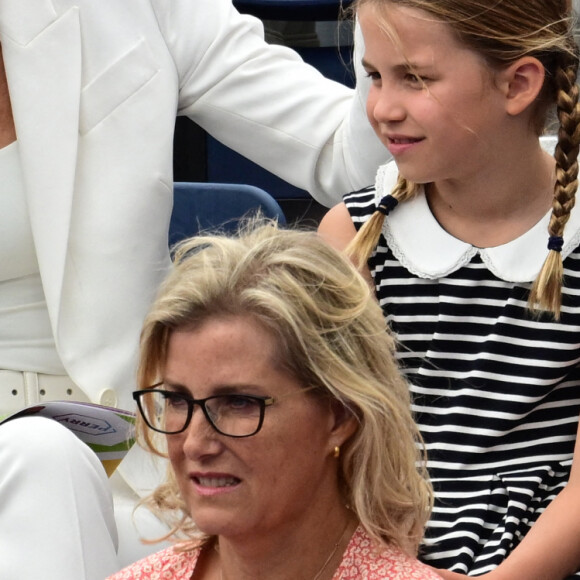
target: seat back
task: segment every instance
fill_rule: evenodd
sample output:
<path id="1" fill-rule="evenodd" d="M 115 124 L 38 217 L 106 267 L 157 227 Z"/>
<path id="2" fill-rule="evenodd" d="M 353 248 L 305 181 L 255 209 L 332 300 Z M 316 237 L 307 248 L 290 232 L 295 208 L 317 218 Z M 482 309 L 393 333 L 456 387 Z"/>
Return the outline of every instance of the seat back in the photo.
<path id="1" fill-rule="evenodd" d="M 233 0 L 233 4 L 240 12 L 254 15 L 261 19 L 296 21 L 315 21 L 336 20 L 340 17 L 343 10 L 349 7 L 353 0 Z"/>
<path id="2" fill-rule="evenodd" d="M 237 229 L 240 220 L 259 211 L 267 218 L 277 219 L 278 223 L 282 225 L 286 225 L 286 218 L 281 208 L 274 198 L 266 191 L 255 186 L 242 184 L 193 182 L 175 182 L 174 187 L 174 203 L 169 232 L 169 245 L 172 246 L 185 238 L 193 236 L 201 232 L 219 229 L 220 231 L 233 232 Z"/>

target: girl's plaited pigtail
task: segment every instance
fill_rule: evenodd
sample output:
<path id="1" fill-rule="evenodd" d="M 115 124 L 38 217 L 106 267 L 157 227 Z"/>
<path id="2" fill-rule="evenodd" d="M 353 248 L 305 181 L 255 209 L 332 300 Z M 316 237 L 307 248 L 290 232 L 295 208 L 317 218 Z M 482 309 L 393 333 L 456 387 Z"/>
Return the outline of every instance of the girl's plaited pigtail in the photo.
<path id="1" fill-rule="evenodd" d="M 417 185 L 399 176 L 397 183 L 392 192 L 381 199 L 376 209 L 368 221 L 364 223 L 354 238 L 346 248 L 346 254 L 351 258 L 353 262 L 361 267 L 367 264 L 369 258 L 377 246 L 384 222 L 387 215 L 395 208 L 398 203 L 410 198 L 419 190 Z"/>
<path id="2" fill-rule="evenodd" d="M 541 270 L 532 287 L 529 299 L 530 309 L 552 312 L 556 320 L 559 320 L 562 302 L 563 262 L 561 252 L 563 246 L 564 230 L 575 202 L 575 197 L 578 185 L 578 159 L 580 140 L 580 119 L 579 90 L 576 80 L 578 69 L 578 49 L 574 43 L 573 53 L 566 55 L 565 60 L 556 71 L 557 99 L 557 112 L 560 125 L 557 144 L 554 155 L 556 162 L 556 178 L 552 214 L 548 228 L 549 234 L 548 246 L 549 252 Z"/>

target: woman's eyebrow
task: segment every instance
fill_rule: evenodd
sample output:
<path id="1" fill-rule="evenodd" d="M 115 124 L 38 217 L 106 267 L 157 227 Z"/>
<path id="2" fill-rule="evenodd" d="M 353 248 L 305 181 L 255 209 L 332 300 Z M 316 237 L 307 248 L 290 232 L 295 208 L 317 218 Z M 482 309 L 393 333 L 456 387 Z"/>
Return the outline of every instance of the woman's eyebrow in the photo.
<path id="1" fill-rule="evenodd" d="M 260 385 L 249 383 L 241 383 L 237 384 L 226 384 L 217 386 L 214 390 L 216 394 L 249 394 L 248 391 L 254 391 L 257 389 L 263 389 Z"/>
<path id="2" fill-rule="evenodd" d="M 212 394 L 207 396 L 235 394 L 249 394 L 248 391 L 254 391 L 257 389 L 264 389 L 260 385 L 249 383 L 232 384 L 228 383 L 217 385 L 210 390 Z M 187 387 L 179 383 L 175 383 L 171 381 L 163 381 L 160 385 L 168 390 L 179 393 L 193 396 L 192 391 Z"/>
<path id="3" fill-rule="evenodd" d="M 181 384 L 172 382 L 173 381 L 169 381 L 163 380 L 160 386 L 167 390 L 174 392 L 188 394 L 190 393 L 189 389 Z"/>

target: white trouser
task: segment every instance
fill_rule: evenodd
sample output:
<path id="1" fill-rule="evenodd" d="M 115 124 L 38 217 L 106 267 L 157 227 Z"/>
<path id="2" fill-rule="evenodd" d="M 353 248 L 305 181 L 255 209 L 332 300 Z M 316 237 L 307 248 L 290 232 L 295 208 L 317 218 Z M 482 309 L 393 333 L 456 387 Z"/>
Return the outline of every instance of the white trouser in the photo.
<path id="1" fill-rule="evenodd" d="M 109 480 L 95 454 L 69 430 L 52 420 L 35 417 L 15 419 L 0 426 L 0 580 L 56 579 L 61 580 L 102 580 L 109 574 L 167 545 L 142 543 L 141 538 L 152 540 L 164 536 L 169 530 L 145 508 L 135 509 L 141 498 L 151 492 L 164 478 L 166 464 L 135 446 Z M 0 416 L 46 400 L 89 400 L 68 377 L 0 370 Z M 28 550 L 42 549 L 42 557 L 36 559 Z M 13 522 L 18 522 L 18 541 L 12 532 Z"/>
<path id="2" fill-rule="evenodd" d="M 70 431 L 53 420 L 37 417 L 15 419 L 0 426 L 0 580 L 102 580 L 120 567 L 117 557 L 117 537 L 112 497 L 104 469 L 95 454 Z"/>

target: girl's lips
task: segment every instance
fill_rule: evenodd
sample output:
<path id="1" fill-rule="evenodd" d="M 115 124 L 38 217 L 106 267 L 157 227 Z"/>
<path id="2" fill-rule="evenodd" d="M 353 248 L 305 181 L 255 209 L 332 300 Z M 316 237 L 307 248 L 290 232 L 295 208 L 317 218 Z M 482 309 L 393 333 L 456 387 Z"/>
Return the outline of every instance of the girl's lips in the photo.
<path id="1" fill-rule="evenodd" d="M 399 136 L 393 137 L 387 137 L 387 147 L 390 153 L 394 156 L 399 155 L 411 149 L 419 143 L 423 141 L 423 138 L 419 138 Z"/>

